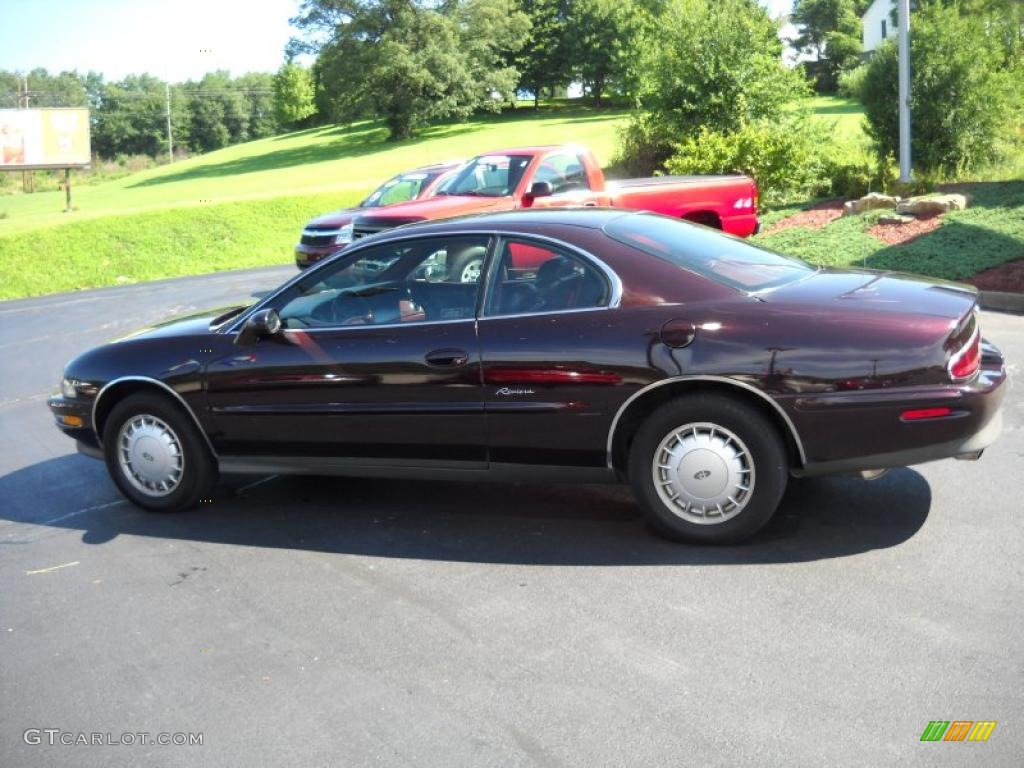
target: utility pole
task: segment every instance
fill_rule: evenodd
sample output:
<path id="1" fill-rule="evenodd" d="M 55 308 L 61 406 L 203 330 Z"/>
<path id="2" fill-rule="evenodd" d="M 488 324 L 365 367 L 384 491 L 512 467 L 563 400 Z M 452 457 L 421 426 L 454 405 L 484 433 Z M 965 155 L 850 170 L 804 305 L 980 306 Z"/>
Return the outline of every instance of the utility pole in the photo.
<path id="1" fill-rule="evenodd" d="M 27 78 L 27 75 L 22 75 L 21 79 L 18 83 L 18 109 L 29 109 L 30 97 Z M 34 171 L 22 170 L 23 193 L 27 193 L 34 192 L 35 180 Z"/>
<path id="2" fill-rule="evenodd" d="M 910 98 L 910 61 L 909 38 L 910 12 L 909 0 L 898 0 L 898 84 L 899 116 L 899 157 L 900 173 L 899 182 L 909 184 L 912 180 L 911 145 L 911 119 L 909 102 Z"/>
<path id="3" fill-rule="evenodd" d="M 168 151 L 169 155 L 169 163 L 173 163 L 173 144 L 172 137 L 171 114 L 170 89 L 169 82 L 165 82 L 166 123 Z"/>

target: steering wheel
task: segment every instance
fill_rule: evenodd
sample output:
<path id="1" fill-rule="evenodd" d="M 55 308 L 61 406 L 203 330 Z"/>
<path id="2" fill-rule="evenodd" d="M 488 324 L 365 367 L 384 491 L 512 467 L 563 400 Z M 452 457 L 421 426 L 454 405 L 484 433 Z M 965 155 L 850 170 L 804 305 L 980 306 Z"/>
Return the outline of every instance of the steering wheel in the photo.
<path id="1" fill-rule="evenodd" d="M 372 304 L 366 298 L 353 291 L 346 290 L 339 293 L 333 298 L 316 306 L 311 313 L 311 319 L 323 322 L 330 325 L 355 325 L 372 324 L 374 321 Z M 342 306 L 347 304 L 349 299 L 356 299 L 359 303 L 355 311 L 342 315 Z"/>

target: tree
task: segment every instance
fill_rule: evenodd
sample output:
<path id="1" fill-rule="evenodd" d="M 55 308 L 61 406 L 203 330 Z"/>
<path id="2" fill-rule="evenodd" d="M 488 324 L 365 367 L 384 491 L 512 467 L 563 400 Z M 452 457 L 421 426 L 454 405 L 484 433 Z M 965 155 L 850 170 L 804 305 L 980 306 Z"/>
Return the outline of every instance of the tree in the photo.
<path id="1" fill-rule="evenodd" d="M 311 72 L 297 63 L 286 61 L 273 78 L 273 106 L 277 121 L 281 124 L 291 126 L 299 123 L 316 113 L 314 81 Z"/>
<path id="2" fill-rule="evenodd" d="M 862 27 L 860 18 L 869 3 L 865 0 L 795 0 L 791 20 L 800 30 L 800 34 L 794 41 L 794 47 L 805 53 L 813 53 L 816 57 L 816 64 L 807 68 L 814 73 L 819 90 L 831 92 L 836 89 L 840 73 L 854 67 L 859 63 L 862 44 Z"/>
<path id="3" fill-rule="evenodd" d="M 1018 98 L 1013 71 L 1007 61 L 1001 31 L 987 24 L 986 17 L 952 6 L 930 2 L 915 12 L 911 50 L 911 83 L 912 155 L 916 166 L 928 174 L 959 175 L 998 158 L 1003 141 L 1012 135 L 1013 99 Z M 869 132 L 881 156 L 898 153 L 898 108 L 897 48 L 893 41 L 887 41 L 876 53 L 869 65 L 864 85 L 864 100 Z"/>
<path id="4" fill-rule="evenodd" d="M 324 35 L 326 24 L 337 24 L 326 43 L 305 42 L 307 46 L 320 45 L 315 69 L 320 109 L 332 120 L 344 122 L 366 117 L 382 117 L 392 140 L 405 139 L 433 120 L 451 117 L 465 117 L 480 109 L 496 110 L 513 94 L 519 75 L 507 62 L 509 54 L 519 49 L 528 34 L 529 20 L 507 0 L 448 0 L 444 3 L 409 0 L 308 0 L 303 6 L 304 14 L 292 21 L 312 35 Z"/>
<path id="5" fill-rule="evenodd" d="M 249 72 L 235 79 L 234 84 L 246 100 L 248 116 L 248 139 L 256 139 L 271 136 L 278 132 L 280 126 L 276 117 L 274 101 L 274 75 L 269 73 Z"/>
<path id="6" fill-rule="evenodd" d="M 543 89 L 551 90 L 566 85 L 572 80 L 572 59 L 568 46 L 568 19 L 572 4 L 569 0 L 519 0 L 517 6 L 529 19 L 531 24 L 528 36 L 520 50 L 510 57 L 510 62 L 519 73 L 519 86 L 533 92 L 536 107 Z"/>
<path id="7" fill-rule="evenodd" d="M 637 108 L 624 134 L 620 155 L 626 169 L 636 172 L 648 172 L 662 165 L 678 142 L 705 129 L 728 135 L 755 121 L 776 121 L 784 114 L 789 104 L 807 90 L 800 74 L 782 65 L 782 47 L 775 24 L 756 0 L 671 0 L 658 18 L 656 31 L 648 35 L 638 50 L 640 57 L 638 73 Z"/>
<path id="8" fill-rule="evenodd" d="M 621 91 L 630 91 L 635 82 L 634 75 L 640 47 L 639 42 L 649 19 L 643 6 L 630 0 L 576 0 L 572 4 L 568 22 L 567 45 L 574 72 L 598 106 L 610 85 Z"/>
<path id="9" fill-rule="evenodd" d="M 159 79 L 147 74 L 129 76 L 120 81 L 103 86 L 99 110 L 93 114 L 93 148 L 100 156 L 110 158 L 120 154 L 144 154 L 155 157 L 166 149 L 165 83 Z"/>
<path id="10" fill-rule="evenodd" d="M 221 70 L 207 74 L 197 83 L 189 80 L 184 87 L 189 97 L 191 146 L 201 151 L 209 151 L 249 139 L 250 109 L 242 88 L 232 80 L 228 71 Z"/>
<path id="11" fill-rule="evenodd" d="M 29 106 L 36 107 L 80 107 L 86 105 L 86 95 L 82 79 L 76 71 L 64 71 L 57 75 L 50 75 L 46 69 L 38 68 L 28 73 L 27 78 L 29 91 L 33 94 Z"/>

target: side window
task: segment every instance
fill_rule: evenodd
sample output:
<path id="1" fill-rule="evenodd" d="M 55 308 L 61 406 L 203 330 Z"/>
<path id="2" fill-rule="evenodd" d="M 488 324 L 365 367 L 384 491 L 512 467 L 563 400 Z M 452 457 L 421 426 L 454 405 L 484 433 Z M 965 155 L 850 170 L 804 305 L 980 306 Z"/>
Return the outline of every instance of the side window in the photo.
<path id="1" fill-rule="evenodd" d="M 575 153 L 561 151 L 552 153 L 544 157 L 534 176 L 534 181 L 546 181 L 552 184 L 553 194 L 590 189 L 590 185 L 581 160 Z"/>
<path id="2" fill-rule="evenodd" d="M 391 186 L 381 194 L 376 205 L 383 206 L 390 205 L 395 203 L 408 201 L 415 198 L 418 193 L 421 182 L 415 179 L 402 179 Z"/>
<path id="3" fill-rule="evenodd" d="M 479 289 L 479 277 L 489 242 L 487 236 L 458 236 L 399 241 L 361 250 L 317 270 L 306 280 L 300 281 L 278 300 L 278 309 L 284 328 L 297 329 L 365 325 L 395 324 L 470 319 L 475 318 Z"/>
<path id="4" fill-rule="evenodd" d="M 585 309 L 607 306 L 611 293 L 607 279 L 597 267 L 577 256 L 545 244 L 510 238 L 502 241 L 497 259 L 491 272 L 489 296 L 485 316 L 526 314 Z"/>

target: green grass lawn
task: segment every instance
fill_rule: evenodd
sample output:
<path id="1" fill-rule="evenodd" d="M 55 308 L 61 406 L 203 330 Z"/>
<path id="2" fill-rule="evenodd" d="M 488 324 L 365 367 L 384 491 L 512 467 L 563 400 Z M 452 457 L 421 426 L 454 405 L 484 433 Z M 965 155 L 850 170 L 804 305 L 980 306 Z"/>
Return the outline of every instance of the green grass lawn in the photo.
<path id="1" fill-rule="evenodd" d="M 864 107 L 856 100 L 830 96 L 815 96 L 807 101 L 815 120 L 831 128 L 833 140 L 833 148 L 838 157 L 845 157 L 851 160 L 869 157 L 871 153 L 870 142 L 864 130 Z"/>
<path id="2" fill-rule="evenodd" d="M 372 122 L 312 129 L 239 145 L 107 182 L 74 190 L 75 213 L 63 214 L 63 192 L 0 196 L 0 299 L 12 298 L 228 269 L 290 262 L 301 227 L 311 216 L 355 203 L 389 175 L 424 164 L 517 145 L 576 142 L 590 146 L 605 165 L 614 151 L 616 128 L 625 121 L 625 112 L 564 105 L 530 108 L 430 128 L 414 141 L 387 143 L 385 128 Z"/>
<path id="3" fill-rule="evenodd" d="M 532 143 L 578 142 L 591 146 L 602 163 L 607 163 L 614 149 L 615 128 L 624 121 L 625 112 L 558 105 L 535 110 L 524 107 L 499 115 L 477 117 L 462 123 L 438 125 L 425 130 L 418 139 L 395 143 L 386 142 L 386 131 L 379 123 L 366 121 L 347 126 L 327 126 L 241 144 L 97 185 L 73 187 L 75 213 L 64 214 L 64 193 L 59 191 L 0 196 L 0 236 L 86 220 L 91 218 L 177 207 L 202 207 L 217 203 L 333 192 L 346 201 L 366 193 L 394 173 L 432 162 L 471 156 L 489 150 Z"/>
<path id="4" fill-rule="evenodd" d="M 888 246 L 866 232 L 884 212 L 878 211 L 859 216 L 843 217 L 816 231 L 798 227 L 760 236 L 757 240 L 777 250 L 799 256 L 814 264 L 896 270 L 961 281 L 981 271 L 1024 256 L 1024 181 L 983 182 L 967 185 L 963 189 L 972 201 L 967 209 L 946 214 L 939 228 L 904 244 Z"/>
<path id="5" fill-rule="evenodd" d="M 889 246 L 866 233 L 884 212 L 878 211 L 859 216 L 841 218 L 818 230 L 794 228 L 759 236 L 757 240 L 775 249 L 801 257 L 815 264 L 897 270 L 962 281 L 984 270 L 1024 256 L 1024 158 L 1012 157 L 998 167 L 986 169 L 979 177 L 987 180 L 970 184 L 964 189 L 972 201 L 968 209 L 947 214 L 938 229 L 901 245 Z M 814 97 L 810 102 L 815 119 L 830 125 L 835 141 L 834 149 L 838 156 L 853 160 L 871 157 L 870 141 L 863 129 L 863 107 L 854 100 L 831 97 Z M 761 217 L 762 225 L 766 227 L 805 208 L 816 201 L 808 201 L 765 211 Z"/>
<path id="6" fill-rule="evenodd" d="M 432 127 L 414 141 L 387 143 L 383 127 L 373 122 L 317 128 L 248 143 L 74 190 L 75 212 L 65 215 L 62 191 L 0 196 L 0 299 L 4 299 L 236 268 L 289 263 L 301 227 L 311 216 L 354 203 L 389 175 L 426 163 L 517 145 L 574 142 L 589 145 L 606 166 L 614 152 L 617 128 L 627 120 L 625 110 L 597 110 L 565 102 Z M 895 268 L 943 277 L 964 278 L 984 268 L 1024 256 L 1024 181 L 978 186 L 973 208 L 947 216 L 942 228 L 905 246 L 887 247 L 865 233 L 878 215 L 839 220 L 818 232 L 794 229 L 759 238 L 769 245 L 819 263 Z M 850 156 L 870 152 L 858 103 L 848 100 L 819 96 L 809 101 L 815 118 L 831 126 L 835 152 Z M 766 225 L 801 208 L 795 207 L 762 213 Z"/>

